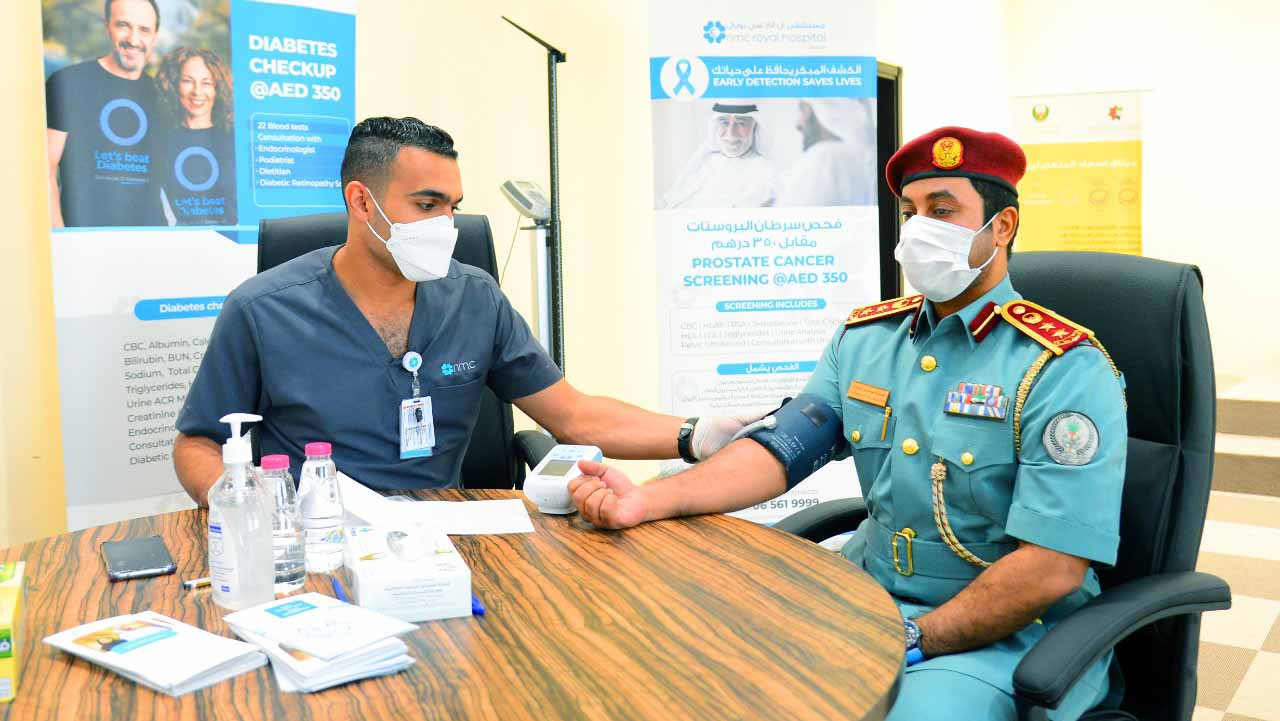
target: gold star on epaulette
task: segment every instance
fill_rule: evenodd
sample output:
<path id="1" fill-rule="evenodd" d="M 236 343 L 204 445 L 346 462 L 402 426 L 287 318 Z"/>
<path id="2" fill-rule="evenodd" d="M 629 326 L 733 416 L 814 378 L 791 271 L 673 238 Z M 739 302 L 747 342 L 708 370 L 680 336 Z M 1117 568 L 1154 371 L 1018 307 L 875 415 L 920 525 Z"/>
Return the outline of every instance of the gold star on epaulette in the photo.
<path id="1" fill-rule="evenodd" d="M 1093 333 L 1088 329 L 1059 316 L 1037 304 L 1023 300 L 1009 302 L 998 309 L 999 315 L 1016 328 L 1033 339 L 1056 355 L 1060 355 L 1071 348 L 1092 338 Z"/>
<path id="2" fill-rule="evenodd" d="M 918 312 L 923 303 L 924 295 L 914 295 L 885 301 L 860 307 L 853 310 L 846 319 L 845 325 L 848 327 L 875 320 L 896 316 L 908 312 Z"/>

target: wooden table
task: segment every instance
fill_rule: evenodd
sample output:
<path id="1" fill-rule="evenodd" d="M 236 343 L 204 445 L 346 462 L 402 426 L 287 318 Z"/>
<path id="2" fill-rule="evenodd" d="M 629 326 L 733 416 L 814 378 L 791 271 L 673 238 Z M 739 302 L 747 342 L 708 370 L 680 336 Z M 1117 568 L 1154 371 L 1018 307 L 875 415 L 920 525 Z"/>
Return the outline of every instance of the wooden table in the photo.
<path id="1" fill-rule="evenodd" d="M 882 719 L 896 696 L 903 654 L 901 620 L 889 596 L 866 575 L 835 554 L 783 532 L 722 515 L 651 523 L 625 532 L 600 532 L 576 516 L 544 516 L 530 507 L 534 534 L 452 537 L 473 572 L 473 591 L 488 608 L 486 616 L 427 622 L 405 639 L 418 662 L 410 671 L 311 694 L 280 694 L 269 669 L 263 668 L 174 700 L 41 643 L 44 636 L 93 620 L 151 609 L 216 633 L 232 636 L 207 590 L 183 591 L 179 580 L 207 575 L 205 514 L 196 510 L 159 515 L 44 539 L 0 551 L 0 561 L 26 560 L 25 633 L 18 698 L 0 706 L 0 718 L 18 721 L 110 719 L 136 721 L 155 719 L 699 719 Z M 98 549 L 103 541 L 161 534 L 178 564 L 178 574 L 113 584 L 106 579 Z M 423 498 L 449 500 L 523 497 L 515 491 L 446 491 L 417 494 Z M 324 576 L 310 576 L 306 589 L 332 594 Z"/>

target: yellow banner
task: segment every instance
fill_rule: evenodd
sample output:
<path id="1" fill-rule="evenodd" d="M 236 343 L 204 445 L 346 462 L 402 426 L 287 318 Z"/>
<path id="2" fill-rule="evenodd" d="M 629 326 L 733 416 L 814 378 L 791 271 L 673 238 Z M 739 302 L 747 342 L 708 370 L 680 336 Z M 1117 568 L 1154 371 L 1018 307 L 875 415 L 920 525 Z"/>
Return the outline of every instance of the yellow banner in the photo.
<path id="1" fill-rule="evenodd" d="M 1019 184 L 1021 222 L 1015 248 L 1021 250 L 1105 251 L 1141 255 L 1141 140 L 1025 144 L 1024 149 L 1028 159 L 1028 171 Z"/>

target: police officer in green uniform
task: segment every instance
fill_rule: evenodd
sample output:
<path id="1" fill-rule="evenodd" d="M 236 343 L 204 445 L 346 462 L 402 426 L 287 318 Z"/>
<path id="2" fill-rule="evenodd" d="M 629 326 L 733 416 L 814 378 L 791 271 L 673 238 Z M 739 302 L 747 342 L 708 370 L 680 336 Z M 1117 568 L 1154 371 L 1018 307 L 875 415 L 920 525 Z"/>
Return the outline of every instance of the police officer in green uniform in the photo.
<path id="1" fill-rule="evenodd" d="M 579 511 L 598 527 L 621 528 L 664 517 L 736 510 L 781 494 L 828 460 L 852 455 L 870 515 L 843 549 L 843 554 L 870 574 L 893 596 L 904 618 L 906 674 L 890 718 L 896 721 L 1015 719 L 1012 673 L 1023 656 L 1055 623 L 1100 593 L 1092 563 L 1112 564 L 1116 559 L 1127 437 L 1123 381 L 1100 342 L 1085 328 L 1021 297 L 1007 278 L 1007 260 L 1020 222 L 1016 186 L 1026 169 L 1025 154 L 1005 136 L 946 126 L 907 143 L 887 164 L 888 182 L 902 201 L 904 222 L 895 255 L 917 295 L 855 309 L 831 341 L 803 393 L 775 413 L 776 429 L 762 428 L 682 474 L 636 486 L 609 466 L 588 463 L 570 488 Z M 1112 703 L 1122 690 L 1109 653 L 1096 662 L 1051 717 L 1072 720 L 1100 704 Z"/>

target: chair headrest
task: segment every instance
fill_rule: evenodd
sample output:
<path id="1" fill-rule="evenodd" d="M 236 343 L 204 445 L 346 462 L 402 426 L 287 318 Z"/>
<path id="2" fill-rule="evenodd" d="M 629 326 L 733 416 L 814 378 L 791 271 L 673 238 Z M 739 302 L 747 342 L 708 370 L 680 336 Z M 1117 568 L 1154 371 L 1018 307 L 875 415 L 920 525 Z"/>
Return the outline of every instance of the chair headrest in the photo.
<path id="1" fill-rule="evenodd" d="M 1180 402 L 1184 381 L 1184 348 L 1198 336 L 1208 343 L 1208 329 L 1202 313 L 1188 313 L 1188 305 L 1201 306 L 1201 271 L 1194 266 L 1123 254 L 1084 252 L 1016 252 L 1011 256 L 1009 273 L 1014 286 L 1023 296 L 1091 329 L 1107 349 L 1126 378 L 1129 404 L 1129 436 L 1151 441 L 1180 446 Z"/>
<path id="2" fill-rule="evenodd" d="M 262 220 L 259 225 L 258 246 L 258 273 L 314 250 L 342 244 L 346 241 L 348 220 L 346 212 L 338 212 Z M 496 279 L 498 273 L 490 226 L 485 215 L 455 214 L 454 221 L 459 233 L 453 256 L 459 262 L 485 270 Z"/>

